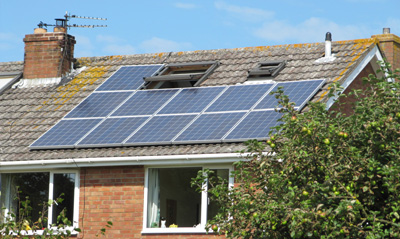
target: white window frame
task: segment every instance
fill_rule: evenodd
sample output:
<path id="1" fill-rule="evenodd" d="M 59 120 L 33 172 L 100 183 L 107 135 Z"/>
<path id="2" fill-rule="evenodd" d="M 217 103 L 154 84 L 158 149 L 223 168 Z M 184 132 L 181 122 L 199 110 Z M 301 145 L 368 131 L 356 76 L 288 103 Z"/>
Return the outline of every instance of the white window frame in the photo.
<path id="1" fill-rule="evenodd" d="M 206 191 L 201 192 L 201 217 L 200 224 L 196 227 L 191 228 L 189 227 L 167 228 L 147 228 L 147 217 L 148 195 L 148 185 L 149 169 L 154 168 L 186 168 L 199 167 L 203 169 L 207 168 L 212 170 L 215 169 L 229 169 L 229 187 L 234 187 L 234 178 L 230 176 L 233 169 L 233 164 L 209 164 L 205 165 L 196 165 L 162 166 L 153 166 L 145 168 L 145 176 L 144 197 L 143 220 L 143 225 L 142 234 L 154 234 L 177 233 L 207 233 L 205 228 L 207 221 L 208 196 Z M 207 183 L 205 180 L 203 186 L 207 191 Z"/>
<path id="2" fill-rule="evenodd" d="M 73 218 L 71 227 L 65 228 L 69 230 L 74 234 L 78 234 L 72 230 L 79 227 L 79 196 L 80 174 L 79 170 L 69 169 L 67 170 L 45 170 L 23 171 L 19 171 L 1 172 L 0 174 L 7 174 L 30 173 L 49 173 L 49 200 L 54 200 L 53 196 L 54 188 L 54 174 L 61 174 L 74 173 L 75 175 L 74 199 Z M 52 219 L 53 206 L 49 206 L 48 213 L 47 215 L 48 219 L 48 223 L 49 225 L 53 224 Z M 34 232 L 28 231 L 27 235 L 41 235 L 43 232 L 43 230 L 38 230 Z M 8 209 L 3 211 L 6 213 L 2 216 L 6 216 L 8 212 Z"/>

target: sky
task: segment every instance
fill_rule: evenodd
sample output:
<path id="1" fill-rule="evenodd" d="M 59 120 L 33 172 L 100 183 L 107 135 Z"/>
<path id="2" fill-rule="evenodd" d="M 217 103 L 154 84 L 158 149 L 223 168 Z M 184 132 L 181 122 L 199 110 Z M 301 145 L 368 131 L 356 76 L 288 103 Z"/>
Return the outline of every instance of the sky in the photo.
<path id="1" fill-rule="evenodd" d="M 38 23 L 56 24 L 54 18 L 63 18 L 67 11 L 70 15 L 107 18 L 106 21 L 70 18 L 69 24 L 92 25 L 107 25 L 107 27 L 89 28 L 69 28 L 68 33 L 76 37 L 75 57 L 85 57 L 167 52 L 204 50 L 301 43 L 324 42 L 326 32 L 331 32 L 334 41 L 364 38 L 368 38 L 375 34 L 381 34 L 384 27 L 391 27 L 391 33 L 400 36 L 400 0 L 337 0 L 333 1 L 317 0 L 183 0 L 72 0 L 65 1 L 52 0 L 0 0 L 0 62 L 24 61 L 24 46 L 23 39 L 26 34 L 32 34 Z M 53 27 L 48 27 L 49 32 L 53 32 Z"/>

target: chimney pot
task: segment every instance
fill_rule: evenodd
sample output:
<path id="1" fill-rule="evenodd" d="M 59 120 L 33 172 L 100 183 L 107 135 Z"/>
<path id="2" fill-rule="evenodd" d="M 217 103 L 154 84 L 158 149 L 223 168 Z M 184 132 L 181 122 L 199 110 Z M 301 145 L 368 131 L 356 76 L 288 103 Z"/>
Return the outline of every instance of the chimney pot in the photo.
<path id="1" fill-rule="evenodd" d="M 57 26 L 53 28 L 55 29 L 52 31 L 56 33 L 57 32 L 66 33 L 66 28 L 65 27 Z"/>
<path id="2" fill-rule="evenodd" d="M 383 28 L 383 34 L 390 34 L 390 28 Z"/>
<path id="3" fill-rule="evenodd" d="M 34 34 L 42 34 L 47 32 L 47 30 L 43 28 L 35 28 L 34 30 Z"/>

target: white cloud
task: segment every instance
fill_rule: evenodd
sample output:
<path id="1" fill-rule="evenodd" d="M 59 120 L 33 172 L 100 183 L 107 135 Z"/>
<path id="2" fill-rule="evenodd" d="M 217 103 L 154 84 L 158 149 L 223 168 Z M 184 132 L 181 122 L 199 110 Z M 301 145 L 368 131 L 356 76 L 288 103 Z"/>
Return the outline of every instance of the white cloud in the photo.
<path id="1" fill-rule="evenodd" d="M 18 41 L 21 39 L 15 35 L 16 34 L 10 33 L 1 33 L 0 31 L 0 41 L 7 41 L 11 42 L 14 41 Z"/>
<path id="2" fill-rule="evenodd" d="M 77 42 L 76 46 L 78 45 L 82 48 L 84 48 L 90 50 L 94 49 L 95 48 L 93 44 L 90 39 L 91 38 L 89 38 L 85 36 L 79 35 L 75 35 L 75 38 Z"/>
<path id="3" fill-rule="evenodd" d="M 241 19 L 245 21 L 260 21 L 268 19 L 270 19 L 275 15 L 274 12 L 256 8 L 252 8 L 248 7 L 234 5 L 228 4 L 222 1 L 219 1 L 214 4 L 217 9 L 226 11 L 233 14 Z"/>
<path id="4" fill-rule="evenodd" d="M 116 43 L 125 41 L 117 37 L 109 35 L 97 35 L 96 38 L 97 41 L 100 42 L 109 43 L 114 43 L 112 44 Z"/>
<path id="5" fill-rule="evenodd" d="M 291 24 L 285 21 L 273 21 L 264 23 L 262 27 L 254 31 L 254 34 L 259 37 L 264 39 L 279 42 L 286 42 L 289 40 L 294 40 L 298 42 L 320 42 L 324 41 L 326 32 L 331 32 L 333 40 L 344 40 L 361 38 L 368 34 L 368 30 L 364 27 L 349 25 L 340 25 L 334 22 L 324 19 L 312 17 L 298 24 Z"/>
<path id="6" fill-rule="evenodd" d="M 382 26 L 382 30 L 385 27 L 387 27 L 391 29 L 391 33 L 398 35 L 400 35 L 400 19 L 396 18 L 389 18 L 387 21 L 385 26 Z"/>
<path id="7" fill-rule="evenodd" d="M 4 33 L 0 32 L 0 50 L 6 50 L 15 49 L 17 44 L 15 43 L 20 43 L 17 45 L 22 45 L 21 42 L 21 38 L 17 37 L 15 34 L 11 33 Z"/>
<path id="8" fill-rule="evenodd" d="M 110 35 L 97 35 L 96 37 L 96 41 L 104 44 L 103 48 L 102 46 L 102 52 L 103 50 L 104 54 L 111 55 L 122 55 L 135 54 L 136 52 L 136 48 L 132 45 L 125 43 L 128 42 L 124 39 Z"/>
<path id="9" fill-rule="evenodd" d="M 174 6 L 178 8 L 185 9 L 193 9 L 198 7 L 198 6 L 194 4 L 186 3 L 176 2 L 178 3 L 174 3 Z"/>
<path id="10" fill-rule="evenodd" d="M 192 47 L 191 43 L 183 42 L 177 42 L 169 40 L 156 37 L 154 37 L 150 39 L 142 42 L 139 47 L 143 52 L 150 53 L 161 52 L 180 51 L 188 50 Z"/>
<path id="11" fill-rule="evenodd" d="M 115 44 L 111 44 L 106 46 L 103 48 L 103 51 L 112 55 L 124 55 L 135 54 L 136 52 L 135 48 L 132 46 L 128 44 L 123 45 Z"/>
<path id="12" fill-rule="evenodd" d="M 80 35 L 75 35 L 76 42 L 78 42 L 75 45 L 75 51 L 74 56 L 77 57 L 86 57 L 93 56 L 93 50 L 95 49 L 94 45 L 88 37 Z"/>

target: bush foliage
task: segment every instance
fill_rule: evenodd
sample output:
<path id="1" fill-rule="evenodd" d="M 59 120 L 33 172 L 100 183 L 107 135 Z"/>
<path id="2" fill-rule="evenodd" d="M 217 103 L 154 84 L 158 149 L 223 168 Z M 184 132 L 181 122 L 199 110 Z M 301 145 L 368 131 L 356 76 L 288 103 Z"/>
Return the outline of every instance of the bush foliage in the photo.
<path id="1" fill-rule="evenodd" d="M 235 163 L 234 173 L 236 187 L 229 189 L 222 184 L 213 185 L 213 178 L 208 179 L 213 186 L 208 190 L 208 194 L 212 199 L 220 204 L 220 210 L 217 216 L 208 222 L 207 228 L 231 238 L 400 238 L 400 176 L 400 88 L 398 71 L 391 73 L 389 64 L 383 64 L 381 71 L 385 76 L 381 78 L 371 75 L 363 81 L 368 85 L 366 90 L 354 90 L 351 94 L 357 101 L 337 108 L 352 107 L 354 114 L 346 115 L 332 109 L 328 111 L 323 103 L 310 103 L 305 111 L 300 114 L 281 89 L 275 93 L 281 108 L 277 109 L 282 112 L 281 125 L 275 128 L 275 132 L 267 142 L 248 141 L 248 159 Z M 193 183 L 200 186 L 207 178 L 208 169 L 199 173 Z M 330 89 L 338 89 L 337 85 L 333 85 Z M 339 98 L 344 98 L 349 96 L 340 94 Z"/>

